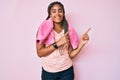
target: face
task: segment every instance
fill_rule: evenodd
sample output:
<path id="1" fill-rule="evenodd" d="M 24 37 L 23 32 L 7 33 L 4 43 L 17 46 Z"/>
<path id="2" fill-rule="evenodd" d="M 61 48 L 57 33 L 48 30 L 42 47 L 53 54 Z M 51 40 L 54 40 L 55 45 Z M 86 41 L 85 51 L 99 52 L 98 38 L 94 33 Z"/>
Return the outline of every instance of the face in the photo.
<path id="1" fill-rule="evenodd" d="M 51 8 L 50 12 L 50 16 L 54 23 L 61 23 L 63 19 L 64 14 L 63 11 L 62 7 L 58 4 L 56 4 Z"/>

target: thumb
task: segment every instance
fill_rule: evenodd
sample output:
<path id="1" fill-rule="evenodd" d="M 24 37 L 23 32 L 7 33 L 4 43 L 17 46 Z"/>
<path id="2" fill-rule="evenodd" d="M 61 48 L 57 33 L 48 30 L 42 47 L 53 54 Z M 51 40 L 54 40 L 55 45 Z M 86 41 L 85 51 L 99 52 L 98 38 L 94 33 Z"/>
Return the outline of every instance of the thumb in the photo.
<path id="1" fill-rule="evenodd" d="M 67 31 L 64 35 L 64 36 L 68 35 L 69 32 Z"/>

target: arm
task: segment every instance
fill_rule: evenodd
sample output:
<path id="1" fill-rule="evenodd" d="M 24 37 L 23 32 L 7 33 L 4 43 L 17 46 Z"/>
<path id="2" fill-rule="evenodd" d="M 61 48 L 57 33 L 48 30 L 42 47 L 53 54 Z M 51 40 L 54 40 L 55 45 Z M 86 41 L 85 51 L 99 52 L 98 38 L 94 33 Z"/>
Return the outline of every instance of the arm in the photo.
<path id="1" fill-rule="evenodd" d="M 76 49 L 71 49 L 70 52 L 70 57 L 73 58 L 80 52 L 84 45 L 88 42 L 89 38 L 90 37 L 86 34 L 89 32 L 90 28 L 82 35 L 82 36 L 78 46 Z M 72 48 L 72 47 L 71 46 L 71 48 Z"/>
<path id="2" fill-rule="evenodd" d="M 45 46 L 44 44 L 40 44 L 36 42 L 36 47 L 37 55 L 40 57 L 46 56 L 53 52 L 55 49 L 52 45 L 52 44 L 46 47 Z"/>
<path id="3" fill-rule="evenodd" d="M 53 44 L 49 45 L 50 46 L 46 46 L 43 44 L 39 44 L 37 41 L 36 43 L 36 48 L 37 54 L 39 57 L 43 57 L 48 55 L 52 53 L 55 49 L 53 46 Z M 67 44 L 68 39 L 67 41 L 66 35 L 69 33 L 67 33 L 61 38 L 59 38 L 61 39 L 56 42 L 56 45 L 59 47 L 65 44 L 66 42 Z"/>
<path id="4" fill-rule="evenodd" d="M 72 59 L 80 52 L 84 45 L 83 43 L 82 45 L 81 41 L 76 49 L 72 49 L 72 51 L 70 53 L 70 58 Z"/>

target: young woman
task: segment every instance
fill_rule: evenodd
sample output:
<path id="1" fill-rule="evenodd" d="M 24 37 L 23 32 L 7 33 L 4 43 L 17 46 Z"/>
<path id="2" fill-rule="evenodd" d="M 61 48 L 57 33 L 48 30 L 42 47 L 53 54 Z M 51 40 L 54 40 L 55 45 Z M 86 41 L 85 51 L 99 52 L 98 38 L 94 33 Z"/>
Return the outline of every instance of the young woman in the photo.
<path id="1" fill-rule="evenodd" d="M 38 56 L 42 58 L 42 80 L 74 80 L 74 72 L 72 62 L 72 58 L 73 58 L 81 51 L 82 47 L 86 44 L 89 39 L 89 35 L 88 37 L 87 33 L 90 29 L 87 30 L 82 36 L 80 40 L 79 39 L 76 32 L 75 31 L 67 21 L 65 17 L 65 12 L 63 4 L 59 2 L 52 2 L 48 7 L 48 16 L 46 20 L 41 24 L 38 30 L 36 37 L 36 47 Z"/>

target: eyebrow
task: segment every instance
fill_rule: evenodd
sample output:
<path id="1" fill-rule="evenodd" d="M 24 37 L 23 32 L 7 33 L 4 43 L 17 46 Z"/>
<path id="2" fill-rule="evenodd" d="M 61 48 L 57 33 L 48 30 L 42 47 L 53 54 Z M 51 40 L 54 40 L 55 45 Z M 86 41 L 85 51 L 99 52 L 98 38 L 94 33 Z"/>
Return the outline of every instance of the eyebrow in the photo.
<path id="1" fill-rule="evenodd" d="M 63 10 L 61 7 L 60 9 L 57 10 Z M 56 10 L 58 9 L 50 9 L 52 10 Z"/>

